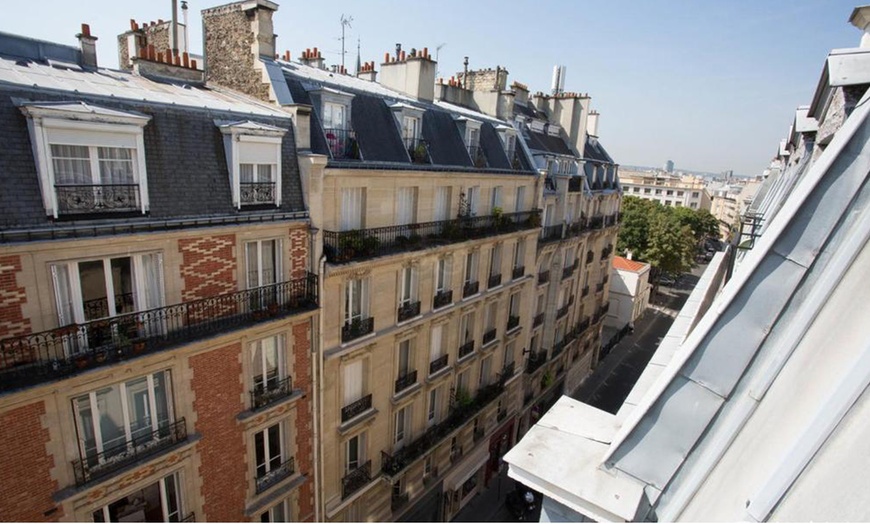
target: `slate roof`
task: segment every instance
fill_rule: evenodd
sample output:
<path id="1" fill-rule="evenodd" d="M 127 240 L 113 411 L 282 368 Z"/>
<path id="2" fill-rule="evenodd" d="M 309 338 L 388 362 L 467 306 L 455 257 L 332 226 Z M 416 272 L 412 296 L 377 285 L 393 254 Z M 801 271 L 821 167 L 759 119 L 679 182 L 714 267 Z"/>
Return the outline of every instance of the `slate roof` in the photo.
<path id="1" fill-rule="evenodd" d="M 554 154 L 574 156 L 574 154 L 563 138 L 560 136 L 552 136 L 547 133 L 542 133 L 527 129 L 528 145 L 530 149 L 542 151 Z"/>
<path id="2" fill-rule="evenodd" d="M 356 134 L 359 144 L 362 156 L 365 160 L 374 161 L 399 162 L 411 162 L 398 130 L 395 119 L 383 99 L 369 95 L 357 94 L 352 101 L 351 115 L 352 127 Z"/>

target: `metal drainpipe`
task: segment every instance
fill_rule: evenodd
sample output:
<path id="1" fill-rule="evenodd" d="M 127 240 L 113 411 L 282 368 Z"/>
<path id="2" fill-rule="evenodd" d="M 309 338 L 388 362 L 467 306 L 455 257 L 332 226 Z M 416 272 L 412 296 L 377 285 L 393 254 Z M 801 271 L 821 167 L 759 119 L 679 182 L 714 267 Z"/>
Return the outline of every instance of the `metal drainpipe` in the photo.
<path id="1" fill-rule="evenodd" d="M 315 368 L 318 383 L 315 389 L 316 395 L 315 403 L 317 407 L 318 414 L 314 419 L 314 430 L 313 434 L 316 446 L 315 489 L 315 522 L 323 522 L 322 513 L 322 503 L 323 493 L 320 484 L 323 478 L 323 460 L 322 441 L 319 436 L 323 422 L 323 371 L 321 347 L 324 333 L 323 298 L 325 266 L 326 260 L 325 255 L 321 255 L 319 263 L 318 288 L 318 326 L 317 335 L 312 346 L 316 358 L 312 358 L 312 364 Z"/>

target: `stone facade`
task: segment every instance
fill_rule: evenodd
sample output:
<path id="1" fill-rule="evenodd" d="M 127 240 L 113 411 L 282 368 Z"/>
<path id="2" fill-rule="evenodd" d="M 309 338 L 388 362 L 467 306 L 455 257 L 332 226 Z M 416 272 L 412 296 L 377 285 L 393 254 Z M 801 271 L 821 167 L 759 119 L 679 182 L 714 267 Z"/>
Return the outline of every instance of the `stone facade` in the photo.
<path id="1" fill-rule="evenodd" d="M 508 71 L 500 66 L 495 69 L 485 69 L 472 71 L 468 71 L 466 88 L 471 91 L 478 91 L 501 90 L 506 89 L 508 75 Z M 465 76 L 463 72 L 456 73 L 456 78 L 465 86 Z"/>

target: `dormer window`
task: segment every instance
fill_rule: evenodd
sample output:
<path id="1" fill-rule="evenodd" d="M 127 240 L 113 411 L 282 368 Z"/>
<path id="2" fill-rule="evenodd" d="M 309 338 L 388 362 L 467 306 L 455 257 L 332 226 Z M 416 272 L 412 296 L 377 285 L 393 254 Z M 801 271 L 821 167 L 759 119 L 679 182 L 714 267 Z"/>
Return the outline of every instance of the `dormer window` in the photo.
<path id="1" fill-rule="evenodd" d="M 360 159 L 359 148 L 350 121 L 350 111 L 353 95 L 332 89 L 323 87 L 314 91 L 321 98 L 320 115 L 325 139 L 330 155 L 334 159 Z"/>
<path id="2" fill-rule="evenodd" d="M 404 103 L 397 103 L 390 106 L 400 130 L 402 140 L 410 159 L 413 163 L 422 164 L 430 163 L 430 159 L 427 144 L 421 137 L 422 122 L 423 110 Z"/>
<path id="3" fill-rule="evenodd" d="M 31 121 L 30 129 L 46 214 L 55 218 L 124 213 L 147 213 L 149 205 L 144 151 L 143 128 L 150 120 L 149 116 L 133 112 L 125 112 L 78 102 L 44 103 L 19 103 L 21 110 Z"/>
<path id="4" fill-rule="evenodd" d="M 512 169 L 521 169 L 521 163 L 520 163 L 517 151 L 517 143 L 516 130 L 508 126 L 502 125 L 497 128 L 503 144 L 505 152 Z"/>
<path id="5" fill-rule="evenodd" d="M 480 133 L 481 123 L 476 121 L 463 118 L 465 125 L 465 135 L 464 140 L 471 160 L 473 165 L 478 168 L 483 168 L 487 166 L 486 158 L 480 144 Z"/>
<path id="6" fill-rule="evenodd" d="M 287 130 L 269 125 L 249 121 L 239 122 L 226 122 L 216 121 L 223 134 L 234 207 L 239 209 L 264 206 L 281 206 L 281 159 L 282 139 Z"/>

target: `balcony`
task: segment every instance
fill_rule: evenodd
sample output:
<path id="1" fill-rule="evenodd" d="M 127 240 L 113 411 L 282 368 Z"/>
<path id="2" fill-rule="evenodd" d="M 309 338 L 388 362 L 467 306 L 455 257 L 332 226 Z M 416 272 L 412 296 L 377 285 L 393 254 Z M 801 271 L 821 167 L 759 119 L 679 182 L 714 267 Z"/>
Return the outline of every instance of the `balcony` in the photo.
<path id="1" fill-rule="evenodd" d="M 543 226 L 541 232 L 541 242 L 544 243 L 560 240 L 562 237 L 562 231 L 564 225 L 560 224 L 555 225 Z"/>
<path id="2" fill-rule="evenodd" d="M 482 440 L 485 434 L 485 432 L 483 428 L 475 428 L 473 431 L 473 441 L 476 445 L 480 440 Z"/>
<path id="3" fill-rule="evenodd" d="M 596 293 L 599 293 L 603 291 L 604 287 L 604 282 L 601 282 L 596 285 Z"/>
<path id="4" fill-rule="evenodd" d="M 573 237 L 578 236 L 584 232 L 588 231 L 589 229 L 586 225 L 586 219 L 581 217 L 581 220 L 573 223 L 569 225 L 567 231 L 566 236 Z"/>
<path id="5" fill-rule="evenodd" d="M 589 293 L 590 289 L 591 288 L 587 285 L 583 287 L 581 293 L 581 297 L 586 297 Z"/>
<path id="6" fill-rule="evenodd" d="M 576 261 L 570 266 L 566 267 L 563 268 L 562 277 L 563 280 L 568 278 L 572 276 L 574 272 L 579 266 L 578 261 L 574 260 Z"/>
<path id="7" fill-rule="evenodd" d="M 520 322 L 520 317 L 518 316 L 513 315 L 509 315 L 507 325 L 507 331 L 510 331 L 518 327 Z"/>
<path id="8" fill-rule="evenodd" d="M 254 389 L 250 391 L 251 405 L 251 409 L 255 410 L 281 399 L 289 396 L 292 392 L 292 377 L 288 376 L 285 379 L 263 385 L 258 386 Z"/>
<path id="9" fill-rule="evenodd" d="M 595 216 L 590 219 L 589 224 L 590 229 L 602 229 L 604 226 L 604 216 Z"/>
<path id="10" fill-rule="evenodd" d="M 499 398 L 504 390 L 504 377 L 496 383 L 480 388 L 475 397 L 463 403 L 454 402 L 451 406 L 450 413 L 444 421 L 429 428 L 421 436 L 392 455 L 382 451 L 382 474 L 389 477 L 399 474 L 408 466 L 451 436 L 453 432 L 463 426 L 487 406 Z M 451 454 L 451 461 L 458 460 L 462 455 L 462 448 L 458 446 Z"/>
<path id="11" fill-rule="evenodd" d="M 107 449 L 100 453 L 85 455 L 72 463 L 75 476 L 76 485 L 81 486 L 88 483 L 108 476 L 127 466 L 159 452 L 187 439 L 185 419 L 181 418 L 177 421 L 159 428 L 155 431 L 142 435 L 137 436 L 125 442 Z"/>
<path id="12" fill-rule="evenodd" d="M 569 310 L 570 304 L 567 304 L 562 307 L 560 307 L 557 311 L 556 317 L 557 319 L 561 319 L 562 317 L 566 316 Z"/>
<path id="13" fill-rule="evenodd" d="M 483 333 L 483 344 L 485 345 L 494 340 L 495 340 L 497 332 L 496 328 L 493 328 Z"/>
<path id="14" fill-rule="evenodd" d="M 341 339 L 342 343 L 346 343 L 373 332 L 374 320 L 372 317 L 362 319 L 358 318 L 344 324 L 341 333 Z"/>
<path id="15" fill-rule="evenodd" d="M 474 145 L 468 145 L 467 150 L 473 166 L 476 168 L 486 168 L 488 164 L 485 154 L 483 150 L 480 146 Z"/>
<path id="16" fill-rule="evenodd" d="M 526 368 L 526 373 L 531 374 L 541 367 L 546 361 L 546 355 L 542 352 L 535 352 L 533 351 L 529 353 L 528 361 Z"/>
<path id="17" fill-rule="evenodd" d="M 97 185 L 55 185 L 58 215 L 78 215 L 141 212 L 140 193 L 139 184 L 101 184 Z"/>
<path id="18" fill-rule="evenodd" d="M 549 282 L 550 272 L 548 269 L 547 271 L 543 271 L 538 274 L 538 280 L 537 280 L 539 285 L 542 284 Z"/>
<path id="19" fill-rule="evenodd" d="M 551 353 L 551 359 L 554 359 L 563 352 L 568 343 L 565 338 L 560 341 L 555 343 L 554 344 Z"/>
<path id="20" fill-rule="evenodd" d="M 594 258 L 594 253 L 592 250 L 588 250 L 586 254 L 586 263 L 587 265 L 593 262 Z"/>
<path id="21" fill-rule="evenodd" d="M 445 354 L 441 356 L 430 362 L 429 367 L 429 376 L 433 375 L 447 366 L 448 362 L 448 356 L 449 355 Z"/>
<path id="22" fill-rule="evenodd" d="M 473 295 L 478 293 L 479 289 L 479 282 L 466 282 L 463 287 L 463 298 L 467 298 Z"/>
<path id="23" fill-rule="evenodd" d="M 341 409 L 341 418 L 342 424 L 372 408 L 372 394 L 368 394 L 346 406 Z"/>
<path id="24" fill-rule="evenodd" d="M 605 259 L 610 256 L 610 255 L 613 251 L 613 247 L 614 246 L 610 245 L 601 250 L 601 260 Z"/>
<path id="25" fill-rule="evenodd" d="M 370 482 L 371 482 L 371 461 L 369 460 L 355 469 L 350 471 L 342 479 L 342 498 L 347 498 Z"/>
<path id="26" fill-rule="evenodd" d="M 401 494 L 393 494 L 391 498 L 391 511 L 395 512 L 401 509 L 408 504 L 409 500 L 409 493 L 406 492 Z"/>
<path id="27" fill-rule="evenodd" d="M 332 128 L 324 128 L 324 135 L 330 155 L 333 160 L 361 160 L 359 146 L 354 131 L 348 129 Z"/>
<path id="28" fill-rule="evenodd" d="M 458 358 L 461 359 L 473 353 L 474 349 L 474 340 L 469 340 L 469 341 L 461 345 L 458 350 Z"/>
<path id="29" fill-rule="evenodd" d="M 417 383 L 417 370 L 413 370 L 399 377 L 395 382 L 395 393 L 397 394 L 403 391 Z"/>
<path id="30" fill-rule="evenodd" d="M 252 183 L 242 182 L 240 185 L 240 202 L 242 206 L 272 205 L 276 204 L 275 195 L 276 184 L 273 182 L 264 182 Z"/>
<path id="31" fill-rule="evenodd" d="M 401 322 L 415 317 L 420 315 L 420 308 L 421 304 L 420 301 L 415 301 L 404 304 L 399 307 L 397 312 L 398 322 Z"/>
<path id="32" fill-rule="evenodd" d="M 503 367 L 500 377 L 500 380 L 505 381 L 514 376 L 515 372 L 515 362 L 510 362 Z"/>
<path id="33" fill-rule="evenodd" d="M 403 137 L 405 146 L 407 150 L 412 163 L 417 164 L 432 164 L 427 141 L 419 138 Z"/>
<path id="34" fill-rule="evenodd" d="M 463 217 L 449 220 L 346 231 L 324 231 L 324 251 L 330 263 L 339 264 L 398 253 L 412 251 L 524 230 L 537 228 L 540 224 L 540 210 L 532 210 L 524 212 L 482 216 Z"/>
<path id="35" fill-rule="evenodd" d="M 513 268 L 512 273 L 512 280 L 516 280 L 523 277 L 525 273 L 525 267 L 523 266 L 519 266 L 521 267 L 517 267 Z"/>
<path id="36" fill-rule="evenodd" d="M 543 324 L 544 318 L 544 313 L 538 313 L 533 319 L 533 327 L 537 327 Z"/>
<path id="37" fill-rule="evenodd" d="M 318 304 L 316 275 L 311 274 L 302 278 L 262 287 L 78 324 L 73 324 L 37 333 L 0 340 L 0 391 L 56 380 L 85 370 L 106 366 L 119 361 L 180 346 L 188 343 L 315 308 Z"/>
<path id="38" fill-rule="evenodd" d="M 442 290 L 437 292 L 434 298 L 433 303 L 433 309 L 437 309 L 448 305 L 452 303 L 452 290 Z"/>
<path id="39" fill-rule="evenodd" d="M 501 273 L 496 275 L 490 275 L 488 279 L 488 284 L 487 289 L 491 289 L 501 285 L 502 281 L 502 277 Z"/>
<path id="40" fill-rule="evenodd" d="M 287 478 L 295 473 L 295 457 L 290 457 L 289 459 L 276 468 L 255 479 L 256 485 L 256 494 L 262 493 L 282 480 Z"/>

